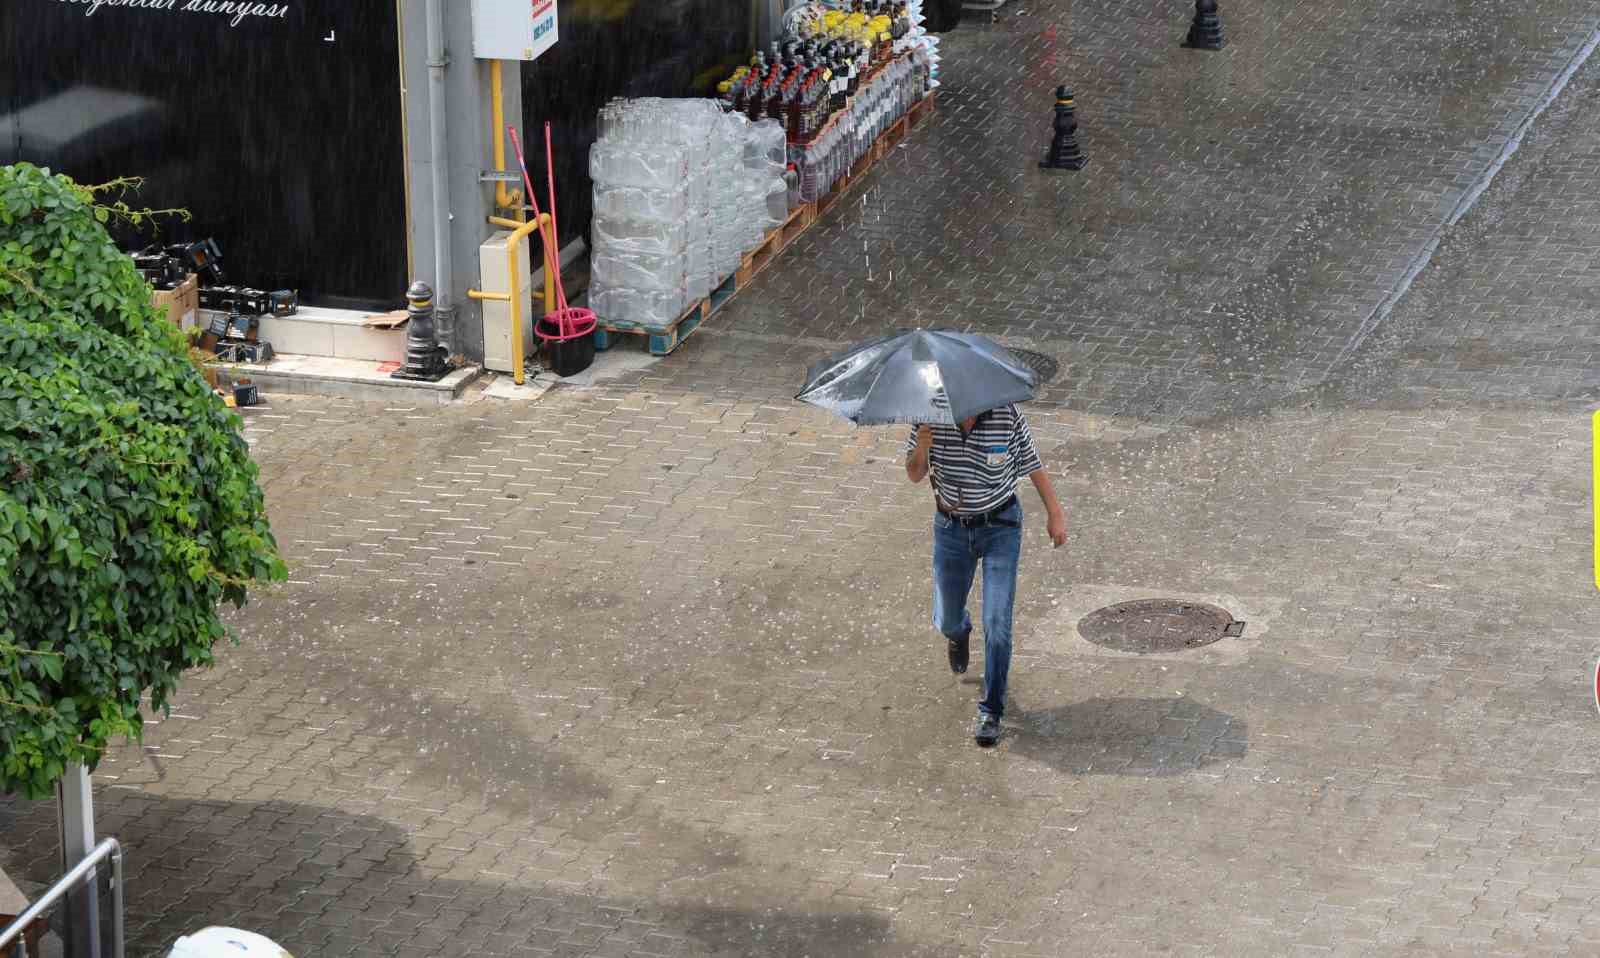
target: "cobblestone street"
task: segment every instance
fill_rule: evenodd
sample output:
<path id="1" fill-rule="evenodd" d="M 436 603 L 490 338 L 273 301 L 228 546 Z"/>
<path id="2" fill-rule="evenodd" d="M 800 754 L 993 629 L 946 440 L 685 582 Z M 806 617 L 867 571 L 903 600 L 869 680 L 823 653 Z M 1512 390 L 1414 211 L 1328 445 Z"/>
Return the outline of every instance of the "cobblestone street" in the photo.
<path id="1" fill-rule="evenodd" d="M 233 616 L 241 641 L 181 687 L 176 710 L 96 771 L 98 828 L 128 846 L 130 954 L 145 955 L 208 923 L 267 933 L 297 955 L 812 956 L 1600 954 L 1600 726 L 1591 685 L 1600 621 L 1592 564 L 1589 416 L 1600 401 L 1600 55 L 1582 63 L 1600 30 L 1593 5 L 1228 0 L 1228 48 L 1218 55 L 1178 49 L 1192 4 L 1013 2 L 993 25 L 973 16 L 947 38 L 939 112 L 757 282 L 665 361 L 591 387 L 557 386 L 535 402 L 481 401 L 411 408 L 281 396 L 244 415 L 292 579 Z M 791 400 L 808 363 L 841 344 L 902 326 L 963 326 L 1054 358 L 1060 372 L 1026 412 L 1072 523 L 1068 547 L 1052 552 L 1029 490 L 1009 712 L 999 748 L 979 751 L 970 738 L 979 670 L 953 678 L 929 616 L 930 494 L 904 480 L 901 429 L 859 429 Z M 1185 653 L 1132 656 L 1088 644 L 1076 623 L 1102 605 L 1156 595 L 1214 602 L 1248 623 L 1243 636 Z M 47 882 L 57 870 L 54 804 L 0 801 L 0 861 L 14 877 Z M 1088 169 L 1058 176 L 1039 173 L 1054 85 L 1074 84 Z M 1569 67 L 1572 79 L 1530 126 L 1525 124 Z M 1478 196 L 1513 135 L 1521 145 Z"/>

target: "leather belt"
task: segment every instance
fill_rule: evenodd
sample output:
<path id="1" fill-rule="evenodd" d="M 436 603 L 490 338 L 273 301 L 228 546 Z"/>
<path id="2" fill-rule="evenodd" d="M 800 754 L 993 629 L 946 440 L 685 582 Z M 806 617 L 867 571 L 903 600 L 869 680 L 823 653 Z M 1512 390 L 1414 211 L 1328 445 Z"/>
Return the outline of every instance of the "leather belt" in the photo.
<path id="1" fill-rule="evenodd" d="M 967 528 L 979 527 L 993 524 L 1001 514 L 1017 503 L 1016 495 L 1012 494 L 1003 502 L 993 509 L 981 514 L 965 515 L 949 512 L 940 508 L 939 512 L 957 524 Z"/>

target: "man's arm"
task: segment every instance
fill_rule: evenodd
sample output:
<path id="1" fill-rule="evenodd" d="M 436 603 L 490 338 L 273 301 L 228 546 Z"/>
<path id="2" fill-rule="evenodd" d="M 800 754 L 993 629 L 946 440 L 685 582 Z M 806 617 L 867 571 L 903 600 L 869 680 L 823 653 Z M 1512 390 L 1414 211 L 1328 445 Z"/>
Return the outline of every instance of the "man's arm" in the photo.
<path id="1" fill-rule="evenodd" d="M 910 482 L 919 483 L 927 476 L 929 469 L 928 459 L 933 440 L 933 436 L 930 425 L 921 425 L 915 435 L 915 443 L 908 454 L 906 462 L 906 472 Z"/>
<path id="2" fill-rule="evenodd" d="M 1017 419 L 1012 444 L 1019 468 L 1033 483 L 1047 512 L 1047 531 L 1055 547 L 1059 548 L 1066 543 L 1067 533 L 1066 516 L 1035 447 L 1025 418 L 1019 415 Z"/>
<path id="3" fill-rule="evenodd" d="M 1029 477 L 1036 489 L 1047 512 L 1047 531 L 1055 547 L 1059 548 L 1066 543 L 1067 535 L 1067 524 L 1065 512 L 1059 501 L 1046 471 L 1041 467 L 1030 473 Z"/>

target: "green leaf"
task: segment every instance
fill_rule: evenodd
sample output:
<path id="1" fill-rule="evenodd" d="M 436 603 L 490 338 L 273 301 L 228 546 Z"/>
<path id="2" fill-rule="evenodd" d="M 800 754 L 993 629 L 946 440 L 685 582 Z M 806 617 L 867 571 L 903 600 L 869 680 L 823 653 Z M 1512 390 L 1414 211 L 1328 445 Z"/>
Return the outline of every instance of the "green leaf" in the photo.
<path id="1" fill-rule="evenodd" d="M 243 601 L 250 584 L 285 578 L 239 418 L 222 410 L 196 370 L 184 341 L 150 306 L 148 287 L 102 225 L 136 212 L 36 166 L 0 166 L 0 791 L 47 797 L 67 762 L 96 763 L 113 737 L 139 734 L 141 700 L 160 710 L 170 700 L 185 669 L 210 662 L 214 645 L 225 635 L 218 604 Z"/>

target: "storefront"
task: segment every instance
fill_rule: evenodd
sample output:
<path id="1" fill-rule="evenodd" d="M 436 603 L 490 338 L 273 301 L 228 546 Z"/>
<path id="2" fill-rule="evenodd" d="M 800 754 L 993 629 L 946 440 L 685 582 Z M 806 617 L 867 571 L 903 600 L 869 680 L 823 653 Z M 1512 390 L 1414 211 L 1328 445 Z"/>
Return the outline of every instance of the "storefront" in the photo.
<path id="1" fill-rule="evenodd" d="M 292 0 L 280 3 L 223 3 L 180 0 L 9 0 L 0 14 L 0 164 L 27 160 L 90 184 L 138 176 L 146 182 L 130 206 L 189 209 L 191 222 L 163 221 L 160 240 L 216 238 L 229 280 L 261 288 L 298 288 L 304 302 L 361 308 L 397 301 L 408 273 L 399 48 L 394 0 Z M 140 237 L 121 236 L 131 247 Z"/>
<path id="2" fill-rule="evenodd" d="M 427 144 L 417 131 L 427 92 L 421 2 L 406 0 L 286 0 L 275 4 L 213 0 L 8 0 L 0 12 L 0 163 L 28 161 L 94 184 L 132 175 L 146 181 L 131 205 L 190 210 L 192 221 L 165 220 L 159 235 L 126 233 L 128 247 L 214 237 L 229 281 L 265 289 L 297 289 L 303 304 L 366 310 L 397 306 L 410 278 L 428 274 L 432 261 L 427 206 Z M 561 0 L 559 44 L 535 62 L 509 65 L 521 70 L 522 116 L 530 131 L 548 119 L 556 127 L 563 241 L 586 235 L 589 217 L 587 155 L 599 106 L 614 95 L 706 95 L 755 42 L 756 4 L 709 0 Z M 486 192 L 467 168 L 464 189 L 451 190 L 452 220 L 482 220 Z M 466 27 L 450 22 L 450 70 L 476 72 Z M 472 336 L 473 307 L 461 302 L 464 353 L 481 352 L 481 334 Z M 476 264 L 457 256 L 455 286 L 465 289 L 476 281 Z M 453 136 L 487 136 L 487 122 L 463 123 L 455 110 Z M 446 0 L 446 17 L 466 21 L 470 0 Z"/>

